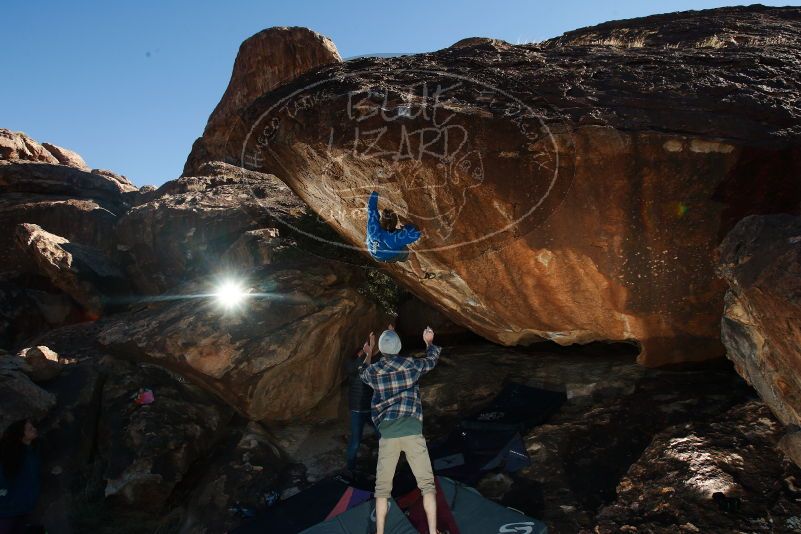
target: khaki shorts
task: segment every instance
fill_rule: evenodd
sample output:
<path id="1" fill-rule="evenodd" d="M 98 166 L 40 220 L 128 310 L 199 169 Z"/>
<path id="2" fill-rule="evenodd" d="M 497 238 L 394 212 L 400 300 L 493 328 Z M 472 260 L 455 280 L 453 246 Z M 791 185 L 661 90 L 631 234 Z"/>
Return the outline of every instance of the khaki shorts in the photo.
<path id="1" fill-rule="evenodd" d="M 421 434 L 394 438 L 380 439 L 378 456 L 376 482 L 375 497 L 382 497 L 389 498 L 391 494 L 394 475 L 401 451 L 405 453 L 406 459 L 410 466 L 422 495 L 436 492 L 435 481 L 425 439 Z"/>

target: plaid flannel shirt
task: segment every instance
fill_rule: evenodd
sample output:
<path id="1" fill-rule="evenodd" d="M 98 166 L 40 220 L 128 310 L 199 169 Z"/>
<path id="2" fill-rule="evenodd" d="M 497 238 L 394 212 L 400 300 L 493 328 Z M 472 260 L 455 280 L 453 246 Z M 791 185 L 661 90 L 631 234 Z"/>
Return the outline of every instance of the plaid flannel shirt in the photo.
<path id="1" fill-rule="evenodd" d="M 384 420 L 391 420 L 406 416 L 414 416 L 422 421 L 423 417 L 418 382 L 421 376 L 435 367 L 440 356 L 441 348 L 432 344 L 427 349 L 425 358 L 406 357 L 397 355 L 385 356 L 377 362 L 369 365 L 362 365 L 360 372 L 361 379 L 373 388 L 374 392 L 372 402 L 371 415 L 376 427 Z"/>

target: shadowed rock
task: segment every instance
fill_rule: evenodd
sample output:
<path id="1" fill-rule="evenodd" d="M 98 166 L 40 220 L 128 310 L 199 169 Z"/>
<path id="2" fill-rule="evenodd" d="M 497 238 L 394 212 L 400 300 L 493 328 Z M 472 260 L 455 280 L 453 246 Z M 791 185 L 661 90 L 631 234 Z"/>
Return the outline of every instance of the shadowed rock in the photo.
<path id="1" fill-rule="evenodd" d="M 680 532 L 693 533 L 750 531 L 763 532 L 795 532 L 798 526 L 797 508 L 794 502 L 799 491 L 795 484 L 799 472 L 775 450 L 780 427 L 763 404 L 756 400 L 732 408 L 717 420 L 668 428 L 656 436 L 640 458 L 618 484 L 616 501 L 600 510 L 594 532 L 601 534 L 624 532 Z"/>
<path id="2" fill-rule="evenodd" d="M 45 416 L 50 409 L 55 405 L 56 400 L 54 396 L 34 383 L 27 374 L 32 372 L 31 367 L 23 359 L 0 350 L 0 407 L 0 433 L 4 432 L 8 425 L 19 420 L 28 419 L 36 420 Z"/>
<path id="3" fill-rule="evenodd" d="M 98 250 L 72 242 L 62 237 L 52 234 L 33 224 L 20 224 L 16 230 L 17 248 L 21 254 L 27 255 L 40 274 L 50 280 L 52 284 L 70 296 L 94 317 L 100 317 L 108 306 L 108 297 L 126 295 L 128 284 L 121 270 Z"/>
<path id="4" fill-rule="evenodd" d="M 26 363 L 30 368 L 29 376 L 36 382 L 48 381 L 53 379 L 61 373 L 62 367 L 59 362 L 59 355 L 46 346 L 40 345 L 24 349 L 18 354 Z"/>
<path id="5" fill-rule="evenodd" d="M 193 465 L 211 451 L 221 437 L 232 414 L 231 410 L 200 389 L 183 383 L 169 373 L 154 366 L 144 366 L 121 362 L 106 362 L 108 377 L 103 387 L 98 433 L 98 445 L 104 466 L 105 496 L 143 510 L 158 511 L 164 509 L 167 498 Z M 132 401 L 141 387 L 153 390 L 155 401 L 151 404 L 139 406 Z"/>
<path id="6" fill-rule="evenodd" d="M 242 280 L 254 293 L 240 309 L 226 311 L 212 295 L 220 279 L 201 279 L 174 289 L 170 294 L 154 298 L 152 304 L 144 304 L 129 313 L 118 315 L 105 326 L 97 338 L 109 350 L 137 361 L 149 361 L 173 370 L 214 392 L 252 420 L 287 421 L 307 413 L 341 382 L 341 358 L 356 347 L 365 334 L 383 322 L 376 305 L 357 291 L 359 274 L 336 263 L 302 258 L 248 273 L 229 274 Z"/>
<path id="7" fill-rule="evenodd" d="M 103 171 L 89 172 L 58 164 L 0 160 L 0 227 L 12 229 L 18 224 L 25 223 L 37 224 L 47 231 L 64 237 L 69 240 L 95 247 L 109 253 L 114 249 L 113 227 L 117 219 L 127 210 L 128 204 L 125 195 L 136 192 L 136 188 L 121 176 Z M 0 273 L 17 274 L 24 272 L 29 268 L 18 254 L 9 253 L 0 256 Z M 0 247 L 10 251 L 13 247 L 13 231 L 0 233 Z"/>
<path id="8" fill-rule="evenodd" d="M 0 281 L 0 346 L 12 350 L 22 346 L 24 342 L 41 333 L 55 327 L 80 320 L 83 316 L 82 310 L 71 298 L 54 288 L 48 290 L 32 287 L 26 287 L 17 283 Z"/>
<path id="9" fill-rule="evenodd" d="M 265 496 L 270 492 L 276 490 L 281 479 L 283 463 L 280 452 L 263 426 L 251 422 L 244 428 L 232 432 L 226 443 L 221 446 L 221 451 L 200 481 L 195 485 L 195 489 L 189 499 L 187 509 L 180 532 L 185 533 L 210 534 L 229 531 L 238 525 L 241 520 L 238 514 L 232 513 L 232 508 L 240 507 L 252 510 L 258 510 L 265 506 Z"/>
<path id="10" fill-rule="evenodd" d="M 116 228 L 118 247 L 124 254 L 128 273 L 139 290 L 145 293 L 160 293 L 193 277 L 221 269 L 221 255 L 247 232 L 266 227 L 283 227 L 282 221 L 294 221 L 306 215 L 308 209 L 285 184 L 273 176 L 247 171 L 228 165 L 217 162 L 201 167 L 201 175 L 181 178 L 166 183 L 153 193 L 151 200 L 130 210 Z"/>
<path id="11" fill-rule="evenodd" d="M 782 423 L 796 427 L 801 424 L 801 313 L 801 218 L 789 215 L 750 216 L 738 223 L 726 237 L 719 249 L 720 258 L 719 273 L 729 284 L 722 326 L 722 338 L 727 350 L 727 355 L 735 364 L 737 370 L 756 390 Z M 801 455 L 795 454 L 795 461 L 801 460 Z"/>

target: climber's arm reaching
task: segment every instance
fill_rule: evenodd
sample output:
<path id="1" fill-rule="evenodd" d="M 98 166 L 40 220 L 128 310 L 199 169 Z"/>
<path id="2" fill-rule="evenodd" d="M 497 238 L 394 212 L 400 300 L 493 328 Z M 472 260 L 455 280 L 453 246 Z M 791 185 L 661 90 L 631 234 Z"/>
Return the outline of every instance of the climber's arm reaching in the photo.
<path id="1" fill-rule="evenodd" d="M 374 332 L 370 332 L 369 338 L 365 343 L 361 352 L 365 355 L 363 363 L 359 367 L 359 372 L 361 380 L 372 387 L 375 380 L 375 373 L 372 367 L 372 358 L 376 352 L 376 340 Z"/>
<path id="2" fill-rule="evenodd" d="M 368 211 L 367 232 L 368 238 L 371 236 L 376 236 L 380 234 L 383 229 L 380 224 L 380 216 L 378 208 L 378 200 L 379 194 L 373 190 L 368 202 Z"/>
<path id="3" fill-rule="evenodd" d="M 442 348 L 433 344 L 434 334 L 433 330 L 429 327 L 426 327 L 423 332 L 423 339 L 426 345 L 426 356 L 415 360 L 415 365 L 419 370 L 421 374 L 425 374 L 437 365 Z"/>
<path id="4" fill-rule="evenodd" d="M 412 224 L 406 224 L 399 230 L 395 232 L 398 236 L 399 241 L 406 245 L 413 243 L 422 237 L 422 233 L 416 226 Z"/>
<path id="5" fill-rule="evenodd" d="M 418 240 L 422 235 L 419 229 L 415 226 L 411 224 L 407 224 L 402 228 L 389 234 L 385 239 L 388 248 L 394 251 L 402 251 L 406 246 L 411 244 Z"/>

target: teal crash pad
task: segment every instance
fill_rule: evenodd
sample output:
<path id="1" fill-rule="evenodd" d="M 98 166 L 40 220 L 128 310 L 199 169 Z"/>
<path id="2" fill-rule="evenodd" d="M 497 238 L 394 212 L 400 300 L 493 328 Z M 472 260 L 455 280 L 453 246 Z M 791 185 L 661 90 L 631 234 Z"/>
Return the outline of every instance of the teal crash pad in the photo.
<path id="1" fill-rule="evenodd" d="M 371 499 L 329 520 L 325 521 L 305 530 L 300 534 L 373 534 L 375 530 L 375 501 Z M 418 534 L 393 499 L 389 499 L 389 510 L 385 526 L 385 534 Z"/>

